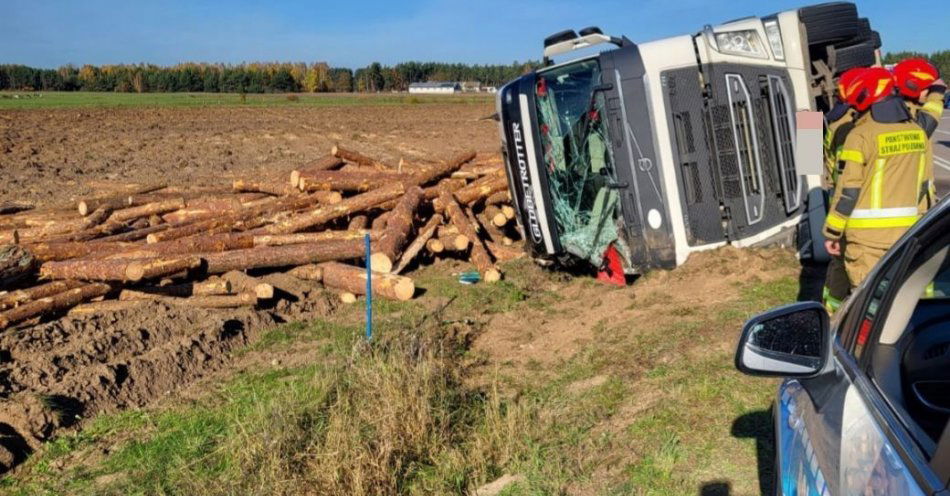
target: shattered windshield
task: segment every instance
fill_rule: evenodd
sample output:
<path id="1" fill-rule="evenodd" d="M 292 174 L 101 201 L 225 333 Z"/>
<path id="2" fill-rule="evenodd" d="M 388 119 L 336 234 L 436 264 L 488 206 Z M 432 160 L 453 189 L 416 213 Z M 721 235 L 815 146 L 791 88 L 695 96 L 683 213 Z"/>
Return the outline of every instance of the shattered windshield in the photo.
<path id="1" fill-rule="evenodd" d="M 536 91 L 540 134 L 544 161 L 548 173 L 554 214 L 562 246 L 570 253 L 600 266 L 606 248 L 618 237 L 615 221 L 618 196 L 616 191 L 608 188 L 614 176 L 610 156 L 604 109 L 603 92 L 594 93 L 592 89 L 602 83 L 598 59 L 588 59 L 539 73 Z"/>

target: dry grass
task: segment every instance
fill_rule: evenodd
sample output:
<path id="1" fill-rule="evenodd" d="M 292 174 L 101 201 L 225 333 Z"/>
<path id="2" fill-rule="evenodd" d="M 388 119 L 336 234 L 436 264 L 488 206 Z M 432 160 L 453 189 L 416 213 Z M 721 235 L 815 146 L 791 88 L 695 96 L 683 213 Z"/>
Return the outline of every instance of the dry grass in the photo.
<path id="1" fill-rule="evenodd" d="M 735 373 L 730 362 L 736 330 L 747 315 L 795 297 L 794 258 L 779 252 L 763 252 L 762 272 L 749 283 L 737 277 L 721 284 L 709 304 L 684 313 L 682 301 L 654 301 L 646 291 L 670 292 L 682 273 L 656 274 L 639 283 L 633 305 L 618 318 L 592 324 L 591 339 L 573 355 L 551 364 L 499 362 L 472 348 L 473 339 L 493 337 L 486 323 L 516 314 L 530 319 L 534 310 L 559 316 L 583 297 L 613 298 L 611 308 L 621 309 L 625 294 L 541 270 L 527 263 L 509 267 L 505 284 L 461 287 L 443 266 L 420 271 L 417 280 L 433 298 L 407 303 L 380 303 L 376 341 L 369 347 L 361 340 L 360 307 L 347 307 L 329 320 L 277 328 L 246 353 L 263 357 L 255 371 L 234 376 L 216 391 L 193 402 L 171 401 L 157 408 L 136 410 L 95 418 L 81 432 L 56 439 L 0 485 L 0 490 L 15 494 L 313 494 L 392 495 L 467 494 L 507 473 L 519 475 L 500 495 L 752 494 L 767 489 L 771 450 L 767 408 L 775 385 Z M 270 357 L 305 366 L 270 365 Z M 310 354 L 306 360 L 282 358 L 301 351 Z M 543 325 L 530 338 L 544 343 Z M 703 265 L 721 262 L 714 254 Z M 692 297 L 674 292 L 672 300 Z"/>

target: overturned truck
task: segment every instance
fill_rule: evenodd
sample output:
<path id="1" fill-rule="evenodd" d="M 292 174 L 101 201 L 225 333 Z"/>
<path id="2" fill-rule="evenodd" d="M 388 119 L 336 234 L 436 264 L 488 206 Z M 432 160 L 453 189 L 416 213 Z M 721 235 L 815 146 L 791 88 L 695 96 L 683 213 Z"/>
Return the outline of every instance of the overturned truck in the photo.
<path id="1" fill-rule="evenodd" d="M 604 34 L 597 27 L 559 32 L 544 41 L 544 67 L 506 84 L 496 97 L 509 184 L 528 249 L 539 259 L 564 264 L 583 262 L 599 267 L 607 260 L 629 274 L 656 268 L 672 268 L 684 262 L 690 253 L 729 244 L 747 246 L 765 242 L 783 234 L 796 231 L 802 258 L 824 258 L 822 243 L 809 241 L 820 230 L 825 212 L 818 175 L 802 175 L 796 164 L 796 110 L 826 111 L 832 103 L 836 77 L 849 68 L 870 65 L 880 61 L 880 37 L 852 3 L 820 4 L 761 17 L 749 17 L 703 28 L 697 33 L 642 44 Z M 597 45 L 611 48 L 555 64 L 551 58 Z"/>

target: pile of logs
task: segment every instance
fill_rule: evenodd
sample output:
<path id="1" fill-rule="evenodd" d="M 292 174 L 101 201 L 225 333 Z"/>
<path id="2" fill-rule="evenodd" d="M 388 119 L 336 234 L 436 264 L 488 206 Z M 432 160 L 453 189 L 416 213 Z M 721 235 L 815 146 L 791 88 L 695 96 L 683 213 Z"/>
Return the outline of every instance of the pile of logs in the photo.
<path id="1" fill-rule="evenodd" d="M 0 209 L 0 328 L 65 311 L 80 314 L 125 308 L 141 301 L 161 301 L 171 304 L 219 308 L 251 306 L 274 297 L 274 288 L 249 275 L 278 271 L 337 290 L 345 302 L 366 291 L 365 236 L 371 237 L 372 286 L 375 296 L 406 301 L 416 292 L 412 279 L 401 275 L 411 266 L 436 257 L 456 257 L 471 261 L 487 283 L 502 278 L 496 263 L 521 256 L 505 174 L 500 156 L 476 160 L 476 152 L 465 152 L 444 162 L 388 164 L 336 145 L 330 155 L 291 172 L 289 179 L 244 178 L 223 187 L 184 187 L 164 185 L 122 185 L 62 208 L 32 209 L 32 205 L 9 202 Z"/>

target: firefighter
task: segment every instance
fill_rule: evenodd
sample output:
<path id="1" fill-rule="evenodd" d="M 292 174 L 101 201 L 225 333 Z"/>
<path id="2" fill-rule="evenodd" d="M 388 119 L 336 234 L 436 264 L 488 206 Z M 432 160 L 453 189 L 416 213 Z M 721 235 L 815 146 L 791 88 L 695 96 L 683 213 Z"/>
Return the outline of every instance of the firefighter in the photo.
<path id="1" fill-rule="evenodd" d="M 854 68 L 845 72 L 840 76 L 837 91 L 837 103 L 834 108 L 825 115 L 824 158 L 825 169 L 824 184 L 829 192 L 829 196 L 833 194 L 842 163 L 838 159 L 847 134 L 854 128 L 854 119 L 856 112 L 848 102 L 846 96 L 849 88 L 857 88 L 852 86 L 857 78 L 867 68 Z M 822 295 L 822 301 L 829 313 L 833 313 L 839 308 L 841 303 L 847 296 L 851 288 L 845 269 L 842 257 L 833 255 L 828 265 Z"/>
<path id="2" fill-rule="evenodd" d="M 934 135 L 943 113 L 946 86 L 940 77 L 937 69 L 925 59 L 916 58 L 902 60 L 892 70 L 898 92 L 903 96 L 912 116 L 925 131 L 930 139 Z M 936 193 L 933 162 L 927 163 L 928 195 L 921 200 L 933 205 L 936 201 Z"/>
<path id="3" fill-rule="evenodd" d="M 932 146 L 924 131 L 914 120 L 901 98 L 893 92 L 894 80 L 890 72 L 882 68 L 871 68 L 860 74 L 847 90 L 846 98 L 858 113 L 854 129 L 848 135 L 839 156 L 845 165 L 838 180 L 824 228 L 827 250 L 833 255 L 843 255 L 845 268 L 852 289 L 860 284 L 888 249 L 930 207 L 919 200 L 922 193 L 926 194 L 927 183 L 926 172 L 928 161 L 932 160 Z"/>
<path id="4" fill-rule="evenodd" d="M 838 162 L 837 157 L 848 131 L 853 127 L 855 111 L 845 100 L 844 94 L 846 90 L 859 74 L 867 68 L 854 68 L 844 72 L 840 77 L 837 89 L 837 100 L 835 106 L 824 115 L 825 125 L 823 154 L 825 169 L 823 179 L 824 186 L 833 191 L 838 172 Z"/>
<path id="5" fill-rule="evenodd" d="M 899 93 L 905 98 L 912 116 L 931 137 L 938 126 L 943 112 L 946 86 L 940 78 L 937 69 L 925 59 L 919 58 L 904 59 L 893 67 L 893 72 L 896 86 Z"/>

